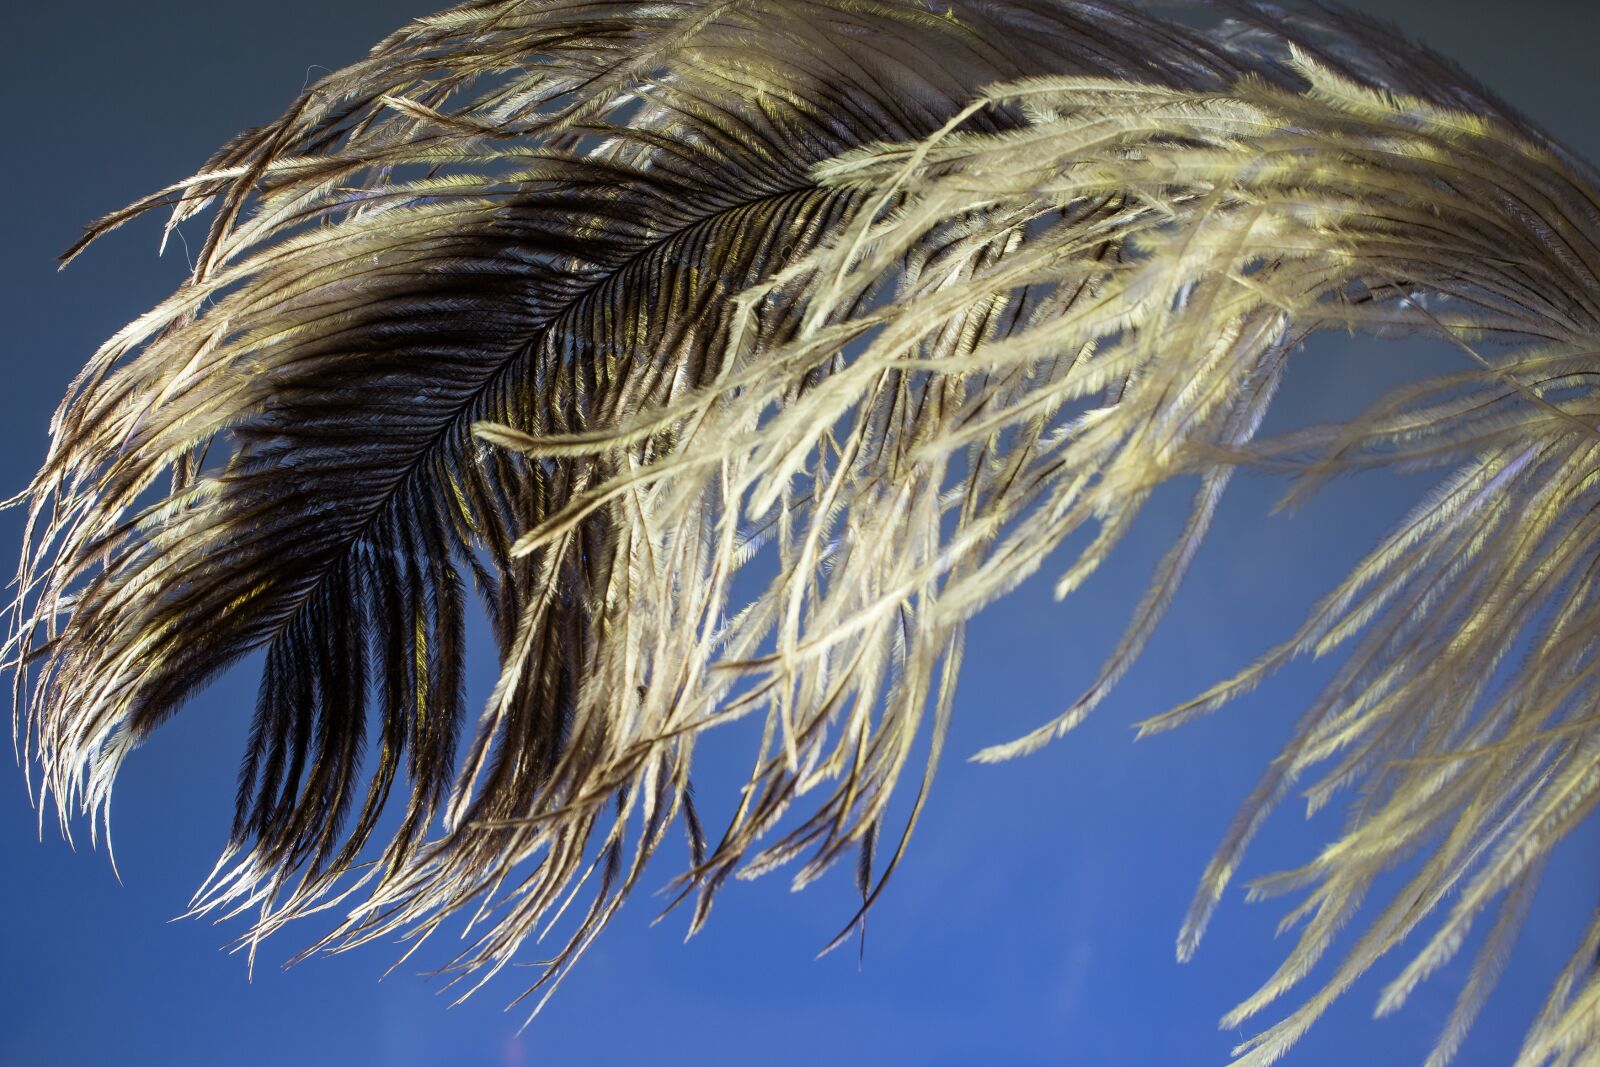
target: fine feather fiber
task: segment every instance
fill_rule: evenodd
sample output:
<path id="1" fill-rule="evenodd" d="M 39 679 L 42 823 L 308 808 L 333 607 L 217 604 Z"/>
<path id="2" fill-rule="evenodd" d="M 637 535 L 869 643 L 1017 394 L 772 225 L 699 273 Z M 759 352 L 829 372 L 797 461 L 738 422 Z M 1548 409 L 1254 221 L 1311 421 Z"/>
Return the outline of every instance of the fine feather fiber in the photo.
<path id="1" fill-rule="evenodd" d="M 78 246 L 156 208 L 210 222 L 188 281 L 95 352 L 54 416 L 49 456 L 17 504 L 29 517 L 10 644 L 21 751 L 67 833 L 80 815 L 100 834 L 120 763 L 187 699 L 247 653 L 265 656 L 229 844 L 192 910 L 251 917 L 248 947 L 297 917 L 333 908 L 337 926 L 309 952 L 465 926 L 451 969 L 466 995 L 559 925 L 563 939 L 534 987 L 541 1005 L 634 887 L 669 831 L 688 834 L 690 863 L 673 885 L 697 930 L 726 880 L 788 867 L 798 888 L 848 859 L 863 901 L 834 944 L 857 931 L 905 851 L 943 751 L 970 617 L 1049 564 L 1062 598 L 1096 572 L 1161 485 L 1193 485 L 1192 509 L 1100 672 L 1051 722 L 975 757 L 998 762 L 1031 753 L 1080 724 L 1137 664 L 1238 470 L 1289 472 L 1300 498 L 1342 473 L 1378 468 L 1439 471 L 1438 484 L 1281 643 L 1205 693 L 1140 725 L 1153 734 L 1209 714 L 1295 658 L 1341 651 L 1339 667 L 1225 834 L 1177 937 L 1180 959 L 1192 954 L 1257 829 L 1292 789 L 1351 814 L 1311 864 L 1257 882 L 1252 894 L 1301 893 L 1283 966 L 1223 1021 L 1251 1021 L 1323 963 L 1328 976 L 1301 1006 L 1236 1049 L 1239 1064 L 1274 1063 L 1355 979 L 1410 939 L 1378 1006 L 1386 1014 L 1487 928 L 1430 1064 L 1449 1062 L 1493 985 L 1553 848 L 1600 802 L 1600 477 L 1600 183 L 1594 170 L 1445 62 L 1377 25 L 1327 7 L 1194 2 L 1181 24 L 1146 6 L 1089 0 L 1016 0 L 932 8 L 905 0 L 489 0 L 416 21 L 305 91 L 278 120 L 232 139 L 195 175 L 96 222 Z M 1321 330 L 1440 335 L 1462 353 L 1462 370 L 1402 387 L 1342 424 L 1258 434 L 1300 343 Z M 1599 921 L 1582 935 L 1521 1050 L 1522 1065 L 1600 1059 Z M 747 717 L 763 729 L 728 825 L 704 825 L 692 804 L 691 762 L 702 730 Z M 465 706 L 466 629 L 476 599 L 488 609 L 501 673 L 484 707 Z M 1323 960 L 1379 879 L 1405 859 L 1416 865 L 1338 959 Z M 907 820 L 889 820 L 896 785 L 913 794 Z"/>

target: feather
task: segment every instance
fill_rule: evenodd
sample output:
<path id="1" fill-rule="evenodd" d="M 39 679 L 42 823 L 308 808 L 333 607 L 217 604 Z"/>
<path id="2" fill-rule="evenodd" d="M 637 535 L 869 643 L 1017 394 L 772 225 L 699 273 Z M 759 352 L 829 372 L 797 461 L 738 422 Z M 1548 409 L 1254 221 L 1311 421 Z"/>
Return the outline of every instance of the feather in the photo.
<path id="1" fill-rule="evenodd" d="M 229 847 L 192 906 L 197 913 L 257 913 L 245 943 L 337 903 L 347 915 L 314 951 L 464 922 L 471 936 L 449 967 L 469 994 L 559 922 L 566 936 L 535 985 L 541 1006 L 626 897 L 675 820 L 684 819 L 692 862 L 676 884 L 698 930 L 725 881 L 794 864 L 797 888 L 853 854 L 863 903 L 830 947 L 858 931 L 905 852 L 944 748 L 969 617 L 1041 569 L 1064 542 L 1077 546 L 1055 589 L 1065 598 L 1102 564 L 1162 483 L 1198 480 L 1192 514 L 1092 686 L 1050 723 L 975 758 L 1016 758 L 1073 729 L 1137 662 L 1239 468 L 1293 472 L 1303 494 L 1341 472 L 1376 467 L 1455 469 L 1316 609 L 1299 631 L 1234 677 L 1140 728 L 1152 733 L 1214 710 L 1297 656 L 1351 647 L 1346 663 L 1244 807 L 1204 877 L 1178 942 L 1189 956 L 1266 813 L 1315 767 L 1311 805 L 1358 793 L 1347 828 L 1312 864 L 1258 884 L 1260 894 L 1303 888 L 1301 936 L 1276 975 L 1225 1020 L 1237 1026 L 1301 982 L 1386 868 L 1416 852 L 1423 864 L 1302 1008 L 1240 1048 L 1241 1064 L 1272 1063 L 1342 991 L 1457 893 L 1444 922 L 1383 998 L 1387 1012 L 1455 952 L 1484 913 L 1500 915 L 1434 1058 L 1448 1061 L 1486 993 L 1551 848 L 1600 801 L 1597 720 L 1594 342 L 1600 331 L 1600 184 L 1594 170 L 1441 60 L 1371 23 L 1325 8 L 1217 2 L 1202 29 L 1102 0 L 1007 0 L 937 13 L 901 0 L 736 0 L 660 3 L 491 0 L 420 20 L 309 89 L 275 122 L 233 139 L 196 175 L 100 220 L 70 252 L 156 206 L 213 219 L 190 280 L 94 354 L 55 416 L 50 452 L 32 485 L 11 652 L 23 749 L 61 815 L 102 822 L 120 762 L 191 695 L 247 652 L 266 654 Z M 1471 369 L 1400 389 L 1349 423 L 1258 437 L 1286 363 L 1308 335 L 1330 328 L 1446 335 Z M 726 828 L 708 834 L 690 800 L 698 733 L 747 716 L 765 723 L 748 782 Z M 1523 1063 L 1593 1054 L 1594 975 L 1575 963 L 1530 1036 Z M 465 630 L 473 595 L 488 607 L 502 672 L 474 728 L 465 723 Z M 929 739 L 909 817 L 876 863 L 892 790 Z M 399 827 L 376 843 L 378 819 L 403 779 Z"/>

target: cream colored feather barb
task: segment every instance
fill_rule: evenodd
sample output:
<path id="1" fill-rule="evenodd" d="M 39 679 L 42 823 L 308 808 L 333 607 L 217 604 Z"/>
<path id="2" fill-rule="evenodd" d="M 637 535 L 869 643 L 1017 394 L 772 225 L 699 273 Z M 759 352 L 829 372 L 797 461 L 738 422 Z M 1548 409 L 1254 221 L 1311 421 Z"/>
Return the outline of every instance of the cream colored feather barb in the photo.
<path id="1" fill-rule="evenodd" d="M 1594 172 L 1433 56 L 1353 16 L 1221 3 L 1227 21 L 1196 31 L 1111 2 L 1022 2 L 933 10 L 902 2 L 535 3 L 498 0 L 424 19 L 312 88 L 277 122 L 239 136 L 199 174 L 96 224 L 90 239 L 155 206 L 216 214 L 190 283 L 97 352 L 55 417 L 51 453 L 32 487 L 14 641 L 19 729 L 43 799 L 101 822 L 120 761 L 189 695 L 242 654 L 265 649 L 264 673 L 231 841 L 194 910 L 255 915 L 248 946 L 300 915 L 338 908 L 329 950 L 460 921 L 471 933 L 451 967 L 475 989 L 556 925 L 567 938 L 540 980 L 545 998 L 622 902 L 675 822 L 688 832 L 691 866 L 677 882 L 697 930 L 725 881 L 793 864 L 797 887 L 856 855 L 864 916 L 908 845 L 952 716 L 966 620 L 1081 537 L 1055 588 L 1065 598 L 1104 562 L 1154 489 L 1176 478 L 1196 485 L 1191 515 L 1097 679 L 1052 722 L 976 757 L 998 761 L 1035 750 L 1083 720 L 1137 662 L 1240 466 L 1295 472 L 1300 493 L 1351 469 L 1445 468 L 1444 481 L 1277 649 L 1193 701 L 1142 725 L 1156 732 L 1212 711 L 1294 657 L 1348 648 L 1339 673 L 1243 809 L 1204 877 L 1178 943 L 1187 958 L 1266 812 L 1309 774 L 1313 809 L 1348 789 L 1358 798 L 1344 833 L 1305 868 L 1264 880 L 1255 893 L 1303 890 L 1300 939 L 1277 974 L 1224 1021 L 1237 1026 L 1299 983 L 1382 873 L 1405 855 L 1423 862 L 1304 1006 L 1239 1049 L 1241 1064 L 1270 1064 L 1371 964 L 1415 932 L 1421 944 L 1378 1007 L 1390 1012 L 1495 915 L 1433 1062 L 1449 1060 L 1488 993 L 1550 852 L 1600 799 L 1595 636 L 1600 630 L 1595 347 L 1600 336 L 1600 201 Z M 1327 328 L 1444 333 L 1462 351 L 1463 371 L 1403 389 L 1348 423 L 1257 439 L 1287 360 L 1308 334 Z M 1594 1061 L 1597 927 L 1586 934 L 1528 1038 L 1523 1064 Z M 708 835 L 690 797 L 698 733 L 745 716 L 765 726 L 729 825 Z M 503 672 L 474 728 L 465 727 L 463 649 L 469 580 L 490 611 Z M 908 824 L 885 825 L 890 793 L 931 734 Z M 387 844 L 373 842 L 378 815 L 404 779 L 405 817 Z"/>
<path id="2" fill-rule="evenodd" d="M 1241 1064 L 1272 1063 L 1357 976 L 1440 909 L 1446 914 L 1378 1004 L 1385 1014 L 1458 950 L 1478 917 L 1500 911 L 1432 1062 L 1448 1061 L 1486 993 L 1550 851 L 1600 800 L 1600 726 L 1595 715 L 1600 565 L 1594 355 L 1600 315 L 1600 203 L 1590 177 L 1508 129 L 1414 99 L 1376 94 L 1303 59 L 1304 93 L 1246 80 L 1227 93 L 1200 95 L 1077 78 L 991 88 L 988 99 L 1023 103 L 1032 119 L 1025 130 L 999 135 L 951 135 L 912 154 L 899 145 L 858 152 L 822 169 L 832 182 L 913 189 L 899 209 L 875 222 L 861 253 L 822 249 L 811 265 L 849 295 L 944 219 L 980 212 L 995 228 L 968 227 L 975 242 L 992 241 L 1027 221 L 1029 238 L 998 270 L 906 291 L 851 368 L 914 363 L 945 324 L 945 309 L 1019 298 L 1024 286 L 1086 287 L 1095 297 L 968 349 L 965 368 L 1034 372 L 1032 388 L 1016 398 L 973 389 L 990 441 L 1029 424 L 1043 405 L 1069 409 L 1119 381 L 1117 403 L 1093 407 L 1010 460 L 1038 497 L 996 510 L 986 531 L 1007 530 L 997 541 L 948 539 L 940 594 L 957 616 L 1017 583 L 1080 523 L 1099 531 L 1059 581 L 1064 594 L 1103 559 L 1151 486 L 1182 473 L 1202 476 L 1193 518 L 1096 683 L 1052 724 L 977 756 L 992 761 L 1028 752 L 1079 723 L 1136 656 L 1204 529 L 1222 479 L 1239 464 L 1297 471 L 1305 492 L 1336 472 L 1375 466 L 1457 468 L 1447 481 L 1319 605 L 1300 632 L 1233 679 L 1141 727 L 1156 732 L 1213 710 L 1295 656 L 1352 645 L 1344 666 L 1247 804 L 1205 876 L 1178 943 L 1188 957 L 1265 812 L 1312 768 L 1321 774 L 1306 790 L 1313 811 L 1347 788 L 1360 798 L 1344 834 L 1306 868 L 1265 880 L 1258 893 L 1310 890 L 1290 919 L 1304 923 L 1297 945 L 1274 977 L 1223 1022 L 1236 1027 L 1295 985 L 1324 954 L 1381 872 L 1420 850 L 1426 861 L 1303 1008 L 1240 1048 Z M 1287 345 L 1322 327 L 1389 330 L 1397 326 L 1444 332 L 1461 348 L 1467 371 L 1397 392 L 1357 421 L 1251 442 Z M 1529 1039 L 1523 1062 L 1582 1062 L 1596 1054 L 1580 989 L 1561 987 Z M 1085 264 L 1072 205 L 1119 197 L 1122 261 Z M 934 463 L 963 446 L 959 421 L 920 453 Z M 816 422 L 821 415 L 790 406 L 777 421 Z M 1592 981 L 1593 948 L 1580 948 L 1574 966 Z M 1086 353 L 1061 373 L 1061 350 Z M 1036 269 L 1006 277 L 1007 266 L 1033 260 Z"/>

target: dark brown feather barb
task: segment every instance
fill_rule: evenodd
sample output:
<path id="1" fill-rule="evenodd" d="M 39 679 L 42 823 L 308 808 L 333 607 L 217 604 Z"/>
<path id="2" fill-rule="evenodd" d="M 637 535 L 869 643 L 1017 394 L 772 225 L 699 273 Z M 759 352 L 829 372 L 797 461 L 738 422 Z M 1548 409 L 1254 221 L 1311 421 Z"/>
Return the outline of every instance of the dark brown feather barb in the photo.
<path id="1" fill-rule="evenodd" d="M 1033 750 L 1083 720 L 1134 663 L 1192 560 L 1234 469 L 1292 470 L 1299 492 L 1363 467 L 1450 468 L 1444 482 L 1283 642 L 1242 673 L 1142 727 L 1160 731 L 1212 710 L 1296 656 L 1350 646 L 1341 670 L 1247 803 L 1204 877 L 1178 946 L 1188 956 L 1264 815 L 1314 766 L 1313 808 L 1348 788 L 1359 798 L 1343 834 L 1312 863 L 1256 887 L 1305 891 L 1300 938 L 1279 972 L 1225 1021 L 1236 1026 L 1301 981 L 1384 869 L 1408 854 L 1422 862 L 1304 1007 L 1239 1048 L 1241 1064 L 1272 1063 L 1352 981 L 1437 911 L 1443 916 L 1379 1006 L 1386 1012 L 1456 952 L 1480 915 L 1497 916 L 1432 1062 L 1450 1059 L 1494 979 L 1550 851 L 1600 800 L 1599 634 L 1600 195 L 1595 171 L 1445 62 L 1384 27 L 1329 8 L 1194 0 L 1183 22 L 1112 0 L 1003 0 L 930 6 L 905 0 L 490 0 L 415 22 L 304 92 L 277 122 L 238 135 L 197 174 L 98 222 L 72 251 L 154 207 L 213 220 L 190 281 L 96 352 L 54 417 L 49 455 L 23 499 L 29 518 L 11 646 L 21 747 L 66 827 L 81 812 L 97 830 L 122 759 L 198 689 L 247 652 L 266 655 L 230 844 L 193 910 L 256 915 L 248 943 L 333 902 L 346 911 L 326 949 L 461 919 L 473 933 L 451 967 L 479 984 L 563 914 L 570 935 L 539 981 L 549 992 L 616 910 L 679 815 L 692 841 L 680 887 L 697 929 L 724 881 L 797 861 L 797 885 L 853 857 L 866 913 L 903 853 L 941 753 L 969 616 L 1031 575 L 1075 532 L 1063 597 L 1101 564 L 1158 484 L 1193 476 L 1194 510 L 1100 676 L 1056 721 L 977 757 L 995 761 Z M 1473 357 L 1459 373 L 1407 386 L 1347 423 L 1257 439 L 1286 361 L 1311 332 L 1444 332 Z M 1527 1039 L 1521 1064 L 1575 1064 L 1600 1058 L 1599 924 L 1587 931 Z M 688 797 L 698 732 L 746 715 L 766 723 L 748 784 L 727 827 L 703 826 Z M 463 696 L 469 584 L 490 615 L 503 673 L 473 726 Z M 890 792 L 923 737 L 933 737 L 908 825 L 884 825 Z M 398 783 L 404 815 L 385 842 L 375 829 Z"/>

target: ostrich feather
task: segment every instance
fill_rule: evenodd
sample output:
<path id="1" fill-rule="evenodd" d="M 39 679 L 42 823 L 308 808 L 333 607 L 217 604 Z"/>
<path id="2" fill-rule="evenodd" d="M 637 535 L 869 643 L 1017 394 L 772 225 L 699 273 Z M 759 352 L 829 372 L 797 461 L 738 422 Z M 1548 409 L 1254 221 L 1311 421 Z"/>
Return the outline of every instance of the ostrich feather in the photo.
<path id="1" fill-rule="evenodd" d="M 1595 338 L 1600 335 L 1600 188 L 1594 170 L 1435 56 L 1333 8 L 1196 4 L 1197 30 L 1133 4 L 1029 0 L 934 9 L 899 1 L 733 0 L 712 4 L 493 0 L 420 20 L 306 91 L 278 121 L 234 138 L 196 175 L 100 220 L 70 252 L 152 208 L 213 220 L 189 281 L 96 352 L 54 417 L 50 452 L 31 486 L 13 640 L 19 735 L 66 830 L 79 813 L 98 834 L 119 766 L 184 700 L 249 651 L 266 655 L 230 842 L 193 910 L 255 916 L 246 943 L 336 904 L 344 916 L 316 948 L 340 949 L 457 920 L 472 932 L 452 966 L 471 992 L 560 922 L 567 937 L 538 982 L 546 998 L 628 895 L 674 822 L 689 833 L 691 864 L 675 883 L 697 930 L 725 882 L 794 864 L 797 888 L 854 855 L 863 901 L 834 944 L 858 928 L 905 851 L 943 751 L 969 618 L 1070 548 L 1055 591 L 1065 598 L 1106 560 L 1158 486 L 1193 481 L 1192 511 L 1099 675 L 1057 718 L 976 758 L 1017 758 L 1072 730 L 1136 664 L 1240 468 L 1293 472 L 1301 494 L 1341 473 L 1374 467 L 1446 470 L 1442 484 L 1278 645 L 1233 677 L 1141 727 L 1155 733 L 1211 712 L 1296 657 L 1349 646 L 1344 665 L 1240 813 L 1203 878 L 1177 946 L 1188 957 L 1265 814 L 1312 770 L 1311 805 L 1355 794 L 1346 830 L 1310 865 L 1258 883 L 1258 894 L 1303 890 L 1300 938 L 1277 973 L 1224 1022 L 1242 1024 L 1303 980 L 1385 870 L 1416 854 L 1422 864 L 1303 1006 L 1238 1049 L 1241 1064 L 1273 1063 L 1353 981 L 1437 912 L 1444 916 L 1379 1002 L 1386 1013 L 1458 951 L 1479 918 L 1496 919 L 1434 1058 L 1447 1062 L 1486 995 L 1551 850 L 1600 800 L 1600 732 L 1595 725 L 1597 575 Z M 1398 390 L 1346 424 L 1258 436 L 1287 362 L 1307 336 L 1326 329 L 1447 336 L 1469 369 Z M 691 802 L 691 764 L 700 732 L 746 716 L 765 723 L 747 784 L 728 826 L 708 835 Z M 1592 930 L 1529 1036 L 1523 1063 L 1576 1063 L 1595 1055 Z M 463 698 L 466 619 L 474 591 L 489 611 L 502 674 L 473 727 Z M 890 793 L 907 773 L 919 779 L 906 824 L 887 826 Z M 378 818 L 403 780 L 400 826 L 378 843 Z"/>

